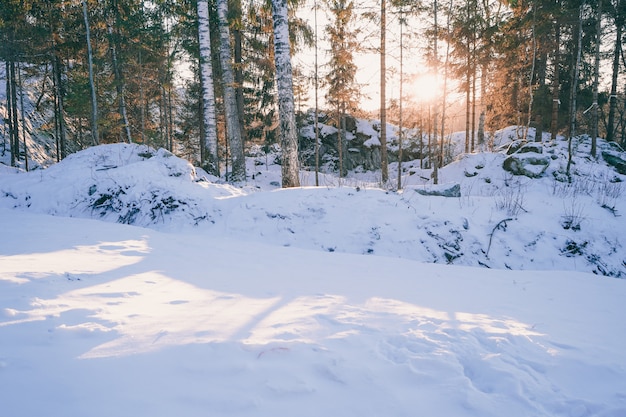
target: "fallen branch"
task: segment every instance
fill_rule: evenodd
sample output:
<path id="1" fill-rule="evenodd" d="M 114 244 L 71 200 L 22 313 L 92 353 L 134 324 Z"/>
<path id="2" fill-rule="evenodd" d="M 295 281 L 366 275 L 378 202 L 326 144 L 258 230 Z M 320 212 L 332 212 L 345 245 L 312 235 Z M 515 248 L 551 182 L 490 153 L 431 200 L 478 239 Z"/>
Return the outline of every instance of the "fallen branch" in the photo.
<path id="1" fill-rule="evenodd" d="M 514 219 L 512 218 L 506 218 L 497 223 L 494 227 L 492 231 L 489 236 L 489 242 L 488 247 L 486 252 L 486 256 L 488 257 L 490 249 L 492 243 L 492 239 L 495 232 L 498 228 L 499 229 L 503 224 L 506 229 L 507 224 L 505 223 Z"/>

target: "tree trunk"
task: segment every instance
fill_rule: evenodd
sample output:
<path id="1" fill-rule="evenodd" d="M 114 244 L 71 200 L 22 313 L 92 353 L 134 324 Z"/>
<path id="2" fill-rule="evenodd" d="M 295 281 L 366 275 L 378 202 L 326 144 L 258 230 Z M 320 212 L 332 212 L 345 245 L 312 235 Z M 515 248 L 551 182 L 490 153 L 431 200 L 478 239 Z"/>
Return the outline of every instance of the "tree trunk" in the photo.
<path id="1" fill-rule="evenodd" d="M 480 88 L 481 92 L 480 97 L 480 110 L 478 126 L 477 133 L 477 140 L 480 151 L 484 151 L 485 145 L 485 127 L 486 115 L 485 100 L 486 90 L 487 64 L 483 64 L 481 67 L 481 73 Z"/>
<path id="2" fill-rule="evenodd" d="M 64 98 L 62 86 L 62 75 L 60 59 L 56 55 L 56 51 L 53 51 L 53 58 L 52 56 L 53 64 L 53 75 L 55 82 L 55 93 L 57 105 L 58 134 L 59 152 L 58 158 L 63 159 L 67 156 L 66 151 L 66 125 L 64 115 Z"/>
<path id="3" fill-rule="evenodd" d="M 272 0 L 272 5 L 274 40 L 274 53 L 276 72 L 280 126 L 280 140 L 282 151 L 282 187 L 299 187 L 298 140 L 295 115 L 293 85 L 293 78 L 291 62 L 289 36 L 287 0 Z"/>
<path id="4" fill-rule="evenodd" d="M 595 57 L 594 78 L 593 87 L 592 120 L 592 133 L 591 154 L 595 159 L 597 152 L 597 139 L 599 132 L 599 117 L 598 94 L 599 82 L 600 60 L 601 27 L 601 21 L 602 1 L 598 0 L 598 8 L 596 18 L 596 46 Z"/>
<path id="5" fill-rule="evenodd" d="M 93 63 L 93 57 L 90 32 L 90 28 L 86 0 L 82 0 L 83 15 L 86 31 L 86 39 L 88 59 L 89 82 L 91 95 L 91 129 L 93 144 L 96 145 L 99 143 L 98 125 L 98 114 L 96 92 L 94 80 Z"/>
<path id="6" fill-rule="evenodd" d="M 531 68 L 529 76 L 529 101 L 527 113 L 527 123 L 524 132 L 523 139 L 527 141 L 527 135 L 531 125 L 533 104 L 534 98 L 534 90 L 533 86 L 535 81 L 535 69 L 537 58 L 537 38 L 535 26 L 536 22 L 535 20 L 536 16 L 536 5 L 533 5 L 532 28 L 532 61 Z"/>
<path id="7" fill-rule="evenodd" d="M 476 63 L 476 52 L 475 39 L 473 39 L 472 64 L 472 97 L 471 120 L 471 152 L 475 152 L 476 134 L 476 74 L 477 70 Z"/>
<path id="8" fill-rule="evenodd" d="M 220 58 L 222 69 L 222 76 L 224 96 L 224 105 L 227 139 L 231 154 L 231 162 L 232 172 L 230 178 L 233 181 L 245 181 L 246 177 L 245 161 L 241 129 L 234 85 L 235 84 L 230 46 L 230 34 L 228 22 L 228 0 L 218 0 L 217 7 L 219 24 L 220 42 Z"/>
<path id="9" fill-rule="evenodd" d="M 465 45 L 467 48 L 466 52 L 465 73 L 465 93 L 466 97 L 465 116 L 465 146 L 464 151 L 466 154 L 470 152 L 470 118 L 471 96 L 471 47 L 469 35 L 468 34 L 467 39 L 467 44 Z M 470 1 L 466 0 L 466 8 L 467 18 L 470 19 Z"/>
<path id="10" fill-rule="evenodd" d="M 619 0 L 616 9 L 615 26 L 616 30 L 614 52 L 613 59 L 611 91 L 609 101 L 609 105 L 608 124 L 606 138 L 607 141 L 614 141 L 616 129 L 615 124 L 615 115 L 617 108 L 617 88 L 619 69 L 619 61 L 622 48 L 622 44 L 621 40 L 623 32 L 624 18 L 622 14 L 622 0 Z"/>
<path id="11" fill-rule="evenodd" d="M 242 142 L 244 146 L 247 139 L 247 135 L 245 123 L 245 103 L 243 86 L 244 82 L 242 48 L 242 9 L 241 0 L 229 0 L 229 7 L 234 23 L 232 27 L 234 48 L 234 73 L 235 91 L 239 123 L 241 132 Z"/>
<path id="12" fill-rule="evenodd" d="M 107 22 L 107 29 L 109 36 L 110 50 L 113 69 L 115 80 L 119 112 L 121 120 L 121 126 L 122 130 L 121 134 L 122 140 L 132 144 L 132 140 L 126 107 L 124 86 L 121 69 L 118 59 L 117 54 L 116 41 L 114 35 L 112 23 Z"/>
<path id="13" fill-rule="evenodd" d="M 24 106 L 24 90 L 22 82 L 21 72 L 19 63 L 18 62 L 17 70 L 19 87 L 20 91 L 20 112 L 21 116 L 22 132 L 24 152 L 25 171 L 29 171 L 28 158 L 28 151 L 26 133 L 26 124 Z M 18 148 L 19 151 L 19 145 Z"/>
<path id="14" fill-rule="evenodd" d="M 435 101 L 432 119 L 432 123 L 431 121 L 430 112 L 430 103 L 429 106 L 429 160 L 433 165 L 433 169 L 432 176 L 434 184 L 438 184 L 438 158 L 437 152 L 435 152 L 434 158 L 432 158 L 431 141 L 431 123 L 434 129 L 435 150 L 437 151 L 437 112 L 437 105 Z M 437 0 L 433 0 L 434 20 L 434 69 L 434 73 L 437 74 L 439 70 L 438 65 L 438 35 L 439 37 L 437 20 L 438 14 L 438 5 Z"/>
<path id="15" fill-rule="evenodd" d="M 319 77 L 318 70 L 318 48 L 317 17 L 317 0 L 315 0 L 314 9 L 315 41 L 315 71 L 314 75 L 315 99 L 314 121 L 315 137 L 315 185 L 319 187 L 319 130 L 318 115 L 319 111 L 318 104 Z"/>
<path id="16" fill-rule="evenodd" d="M 402 156 L 403 148 L 402 150 L 403 130 L 403 56 L 403 16 L 402 4 L 400 5 L 400 13 L 399 17 L 400 31 L 400 74 L 399 97 L 399 120 L 398 143 L 398 154 L 397 191 L 402 189 Z"/>
<path id="17" fill-rule="evenodd" d="M 559 101 L 560 81 L 560 24 L 558 19 L 555 24 L 555 37 L 554 60 L 554 67 L 552 85 L 552 105 L 551 128 L 551 140 L 555 141 L 557 136 L 558 130 Z"/>
<path id="18" fill-rule="evenodd" d="M 386 0 L 381 0 L 381 14 L 380 63 L 380 118 L 381 125 L 380 138 L 381 146 L 380 150 L 381 154 L 381 163 L 382 181 L 384 185 L 388 180 L 388 160 L 387 149 L 386 126 Z"/>
<path id="19" fill-rule="evenodd" d="M 344 176 L 343 151 L 343 145 L 344 141 L 343 139 L 345 123 L 345 115 L 342 109 L 338 109 L 337 112 L 339 116 L 338 122 L 337 143 L 338 154 L 339 170 L 339 184 L 341 187 L 341 180 Z"/>
<path id="20" fill-rule="evenodd" d="M 439 152 L 441 156 L 441 166 L 443 166 L 444 158 L 444 148 L 445 128 L 446 112 L 447 96 L 448 76 L 448 72 L 450 53 L 450 44 L 449 41 L 446 45 L 446 53 L 444 63 L 444 80 L 442 98 L 442 106 L 441 129 L 441 139 L 440 148 Z M 446 36 L 450 36 L 451 17 L 452 15 L 453 0 L 450 0 L 446 28 Z"/>
<path id="21" fill-rule="evenodd" d="M 576 122 L 577 100 L 578 79 L 581 60 L 582 48 L 582 42 L 583 28 L 582 24 L 583 18 L 583 9 L 584 5 L 580 5 L 579 8 L 577 37 L 577 47 L 576 58 L 573 70 L 570 95 L 570 120 L 569 129 L 568 152 L 568 161 L 566 169 L 566 174 L 569 178 L 572 159 L 572 143 L 573 137 L 576 133 Z"/>
<path id="22" fill-rule="evenodd" d="M 202 163 L 203 168 L 209 173 L 216 176 L 220 176 L 218 153 L 217 127 L 215 105 L 211 51 L 208 4 L 208 0 L 199 0 L 197 5 L 198 19 L 198 33 L 200 57 L 200 79 L 202 94 L 202 127 L 201 132 L 203 135 L 202 140 L 204 152 Z"/>
<path id="23" fill-rule="evenodd" d="M 16 137 L 18 130 L 16 113 L 17 111 L 15 97 L 15 81 L 13 76 L 14 74 L 14 63 L 11 57 L 6 63 L 7 91 L 7 113 L 6 120 L 9 130 L 9 145 L 11 157 L 11 166 L 16 166 L 19 159 L 19 155 L 16 146 Z"/>

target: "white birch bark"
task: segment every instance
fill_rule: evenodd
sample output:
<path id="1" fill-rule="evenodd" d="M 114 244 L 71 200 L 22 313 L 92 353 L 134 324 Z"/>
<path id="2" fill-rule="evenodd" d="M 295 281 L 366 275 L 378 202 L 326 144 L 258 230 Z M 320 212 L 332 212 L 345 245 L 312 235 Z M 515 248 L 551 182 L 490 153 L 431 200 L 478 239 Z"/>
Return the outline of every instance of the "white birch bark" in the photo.
<path id="1" fill-rule="evenodd" d="M 223 83 L 225 116 L 227 136 L 230 150 L 232 171 L 230 178 L 231 181 L 245 181 L 246 177 L 245 162 L 241 129 L 234 86 L 234 75 L 232 61 L 232 56 L 230 46 L 230 32 L 228 22 L 228 0 L 218 0 L 217 5 L 220 40 L 220 58 L 222 70 L 222 79 Z"/>
<path id="2" fill-rule="evenodd" d="M 198 0 L 198 30 L 200 57 L 200 77 L 202 89 L 202 111 L 205 154 L 203 164 L 204 169 L 211 174 L 219 176 L 219 169 L 217 139 L 217 128 L 215 106 L 215 100 L 213 82 L 213 74 L 211 56 L 211 48 L 209 22 L 208 0 Z"/>
<path id="3" fill-rule="evenodd" d="M 275 61 L 278 96 L 280 127 L 280 140 L 282 151 L 282 187 L 299 187 L 298 142 L 295 114 L 292 71 L 290 51 L 287 5 L 287 0 L 272 0 L 273 25 L 274 37 Z"/>

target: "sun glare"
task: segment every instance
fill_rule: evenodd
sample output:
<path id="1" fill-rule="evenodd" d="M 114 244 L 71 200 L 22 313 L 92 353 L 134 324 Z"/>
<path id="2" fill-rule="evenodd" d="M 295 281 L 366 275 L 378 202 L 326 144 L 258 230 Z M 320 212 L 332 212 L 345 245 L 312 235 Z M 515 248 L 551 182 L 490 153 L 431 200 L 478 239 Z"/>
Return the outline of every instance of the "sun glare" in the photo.
<path id="1" fill-rule="evenodd" d="M 435 74 L 429 73 L 417 74 L 411 84 L 412 92 L 411 92 L 416 101 L 421 102 L 427 102 L 432 100 L 441 95 L 443 87 L 442 88 L 441 78 Z"/>

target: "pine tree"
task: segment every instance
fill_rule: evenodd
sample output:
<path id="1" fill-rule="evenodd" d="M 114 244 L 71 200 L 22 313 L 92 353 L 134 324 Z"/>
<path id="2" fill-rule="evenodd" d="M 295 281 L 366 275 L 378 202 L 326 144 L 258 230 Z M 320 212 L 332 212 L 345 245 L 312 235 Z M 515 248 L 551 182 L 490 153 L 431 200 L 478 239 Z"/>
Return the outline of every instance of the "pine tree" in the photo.
<path id="1" fill-rule="evenodd" d="M 337 123 L 338 133 L 339 176 L 344 176 L 346 172 L 343 159 L 343 153 L 345 146 L 345 123 L 346 113 L 356 111 L 360 94 L 356 81 L 357 66 L 354 64 L 353 53 L 359 50 L 357 36 L 359 30 L 349 30 L 355 25 L 354 4 L 353 0 L 327 0 L 327 4 L 334 20 L 325 27 L 331 49 L 329 50 L 330 59 L 328 65 L 330 69 L 325 78 L 328 89 L 326 100 L 329 106 L 333 109 L 332 114 Z"/>

